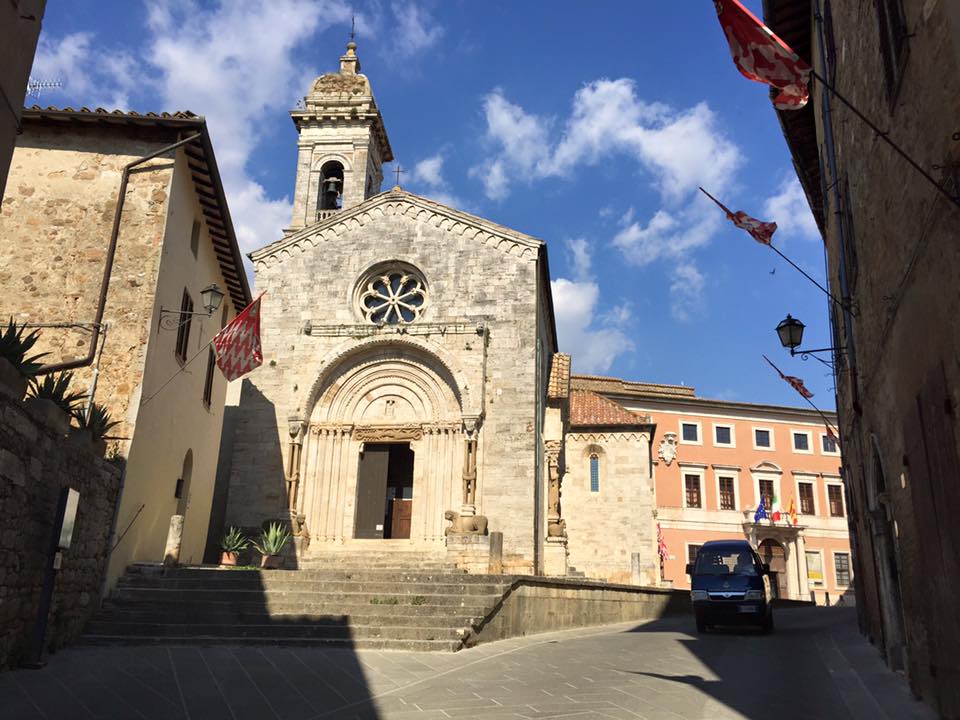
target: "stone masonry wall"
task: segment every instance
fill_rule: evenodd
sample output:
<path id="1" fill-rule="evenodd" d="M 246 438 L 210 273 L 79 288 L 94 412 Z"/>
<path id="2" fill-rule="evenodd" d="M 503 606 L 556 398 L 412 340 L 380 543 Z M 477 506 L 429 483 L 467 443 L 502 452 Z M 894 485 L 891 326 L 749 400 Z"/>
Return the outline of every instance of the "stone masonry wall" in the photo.
<path id="1" fill-rule="evenodd" d="M 19 322 L 91 322 L 95 314 L 123 165 L 172 141 L 155 135 L 113 128 L 102 134 L 87 128 L 81 133 L 27 123 L 14 155 L 0 219 L 0 319 L 5 323 L 11 316 Z M 110 434 L 129 438 L 137 410 L 135 394 L 142 377 L 162 242 L 172 166 L 171 160 L 159 159 L 131 174 L 104 319 L 109 325 L 96 398 L 107 406 L 113 419 L 123 421 Z M 88 330 L 47 328 L 36 348 L 49 353 L 44 362 L 56 362 L 85 356 L 91 339 Z M 90 367 L 76 370 L 73 387 L 85 391 L 90 381 Z"/>
<path id="2" fill-rule="evenodd" d="M 839 332 L 842 345 L 854 340 L 857 354 L 838 368 L 838 394 L 847 489 L 854 528 L 857 592 L 863 629 L 894 667 L 905 666 L 913 690 L 946 717 L 960 717 L 960 623 L 955 608 L 960 588 L 960 525 L 955 520 L 960 503 L 960 422 L 956 421 L 960 404 L 960 293 L 960 245 L 957 241 L 959 211 L 836 100 L 831 104 L 839 170 L 835 178 L 825 170 L 827 238 L 832 283 L 839 289 L 840 221 L 849 208 L 853 254 L 848 249 L 848 273 L 858 314 Z M 904 0 L 906 57 L 898 89 L 890 95 L 884 81 L 877 7 L 895 7 L 898 3 L 832 3 L 834 32 L 837 42 L 836 86 L 914 159 L 957 192 L 960 162 L 957 119 L 960 115 L 960 72 L 948 11 L 949 0 Z M 819 138 L 824 138 L 822 90 L 815 94 Z"/>
<path id="3" fill-rule="evenodd" d="M 483 241 L 481 232 L 408 203 L 406 193 L 388 193 L 361 217 L 325 229 L 272 257 L 256 261 L 257 290 L 265 290 L 262 313 L 263 366 L 245 379 L 233 462 L 226 524 L 257 525 L 265 518 L 278 516 L 283 506 L 283 459 L 286 452 L 288 415 L 310 411 L 302 406 L 327 356 L 336 348 L 370 339 L 350 336 L 351 328 L 373 331 L 354 307 L 353 292 L 359 277 L 378 262 L 395 259 L 410 263 L 424 273 L 430 296 L 420 324 L 485 323 L 489 329 L 484 387 L 485 413 L 478 450 L 478 511 L 489 516 L 491 530 L 503 531 L 505 557 L 516 555 L 514 571 L 532 568 L 534 531 L 536 252 L 529 248 L 509 250 L 512 243 L 501 241 L 502 248 Z M 445 335 L 439 331 L 429 338 L 470 377 L 482 378 L 482 339 L 475 334 Z M 323 336 L 323 331 L 343 326 L 341 335 Z M 308 319 L 316 332 L 308 336 L 301 330 Z M 468 392 L 478 400 L 481 387 L 471 387 Z M 452 469 L 459 484 L 459 465 Z"/>
<path id="4" fill-rule="evenodd" d="M 74 639 L 97 606 L 121 472 L 119 466 L 94 455 L 89 446 L 82 446 L 58 435 L 21 402 L 0 395 L 0 669 L 16 665 L 29 650 L 37 607 L 57 505 L 62 487 L 71 487 L 79 492 L 80 497 L 71 547 L 63 555 L 62 567 L 58 574 L 47 634 L 48 645 L 55 649 Z"/>
<path id="5" fill-rule="evenodd" d="M 641 584 L 655 585 L 657 581 L 656 547 L 653 514 L 655 504 L 654 489 L 650 474 L 650 436 L 648 432 L 583 432 L 575 430 L 566 435 L 566 470 L 561 489 L 562 516 L 566 520 L 570 566 L 586 573 L 587 577 L 621 583 L 631 583 L 631 557 L 633 553 L 641 553 Z M 590 455 L 595 452 L 599 455 L 599 492 L 590 492 Z"/>

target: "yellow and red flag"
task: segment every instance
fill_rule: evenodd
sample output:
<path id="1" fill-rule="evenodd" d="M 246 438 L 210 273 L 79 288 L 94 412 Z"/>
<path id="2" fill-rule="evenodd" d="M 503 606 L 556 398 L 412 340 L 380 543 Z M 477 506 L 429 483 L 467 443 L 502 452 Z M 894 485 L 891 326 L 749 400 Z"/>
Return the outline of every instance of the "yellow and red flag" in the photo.
<path id="1" fill-rule="evenodd" d="M 798 109 L 804 107 L 809 99 L 809 77 L 812 69 L 785 43 L 737 0 L 715 0 L 714 4 L 734 61 L 739 71 L 748 79 L 775 87 L 781 91 L 773 100 L 776 109 Z"/>

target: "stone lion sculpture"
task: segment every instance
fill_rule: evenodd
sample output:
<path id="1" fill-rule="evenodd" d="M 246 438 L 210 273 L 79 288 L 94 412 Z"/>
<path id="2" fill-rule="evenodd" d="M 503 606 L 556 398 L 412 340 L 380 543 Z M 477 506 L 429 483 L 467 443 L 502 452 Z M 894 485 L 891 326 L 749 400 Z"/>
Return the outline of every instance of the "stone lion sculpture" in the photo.
<path id="1" fill-rule="evenodd" d="M 444 518 L 452 523 L 445 530 L 445 535 L 454 534 L 474 534 L 485 535 L 487 532 L 488 520 L 485 516 L 480 515 L 470 516 L 461 516 L 459 513 L 449 510 L 444 513 Z"/>

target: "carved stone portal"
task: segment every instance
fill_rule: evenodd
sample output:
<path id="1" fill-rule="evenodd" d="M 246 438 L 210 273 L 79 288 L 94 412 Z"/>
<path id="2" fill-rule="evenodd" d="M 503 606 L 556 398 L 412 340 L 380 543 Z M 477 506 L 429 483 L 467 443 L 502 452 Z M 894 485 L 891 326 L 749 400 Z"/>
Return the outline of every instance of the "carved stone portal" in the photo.
<path id="1" fill-rule="evenodd" d="M 672 432 L 665 432 L 663 438 L 659 445 L 659 449 L 658 456 L 669 466 L 677 456 L 677 434 Z"/>
<path id="2" fill-rule="evenodd" d="M 423 428 L 420 423 L 401 425 L 356 427 L 353 431 L 353 437 L 354 441 L 368 442 L 413 441 L 423 439 Z"/>

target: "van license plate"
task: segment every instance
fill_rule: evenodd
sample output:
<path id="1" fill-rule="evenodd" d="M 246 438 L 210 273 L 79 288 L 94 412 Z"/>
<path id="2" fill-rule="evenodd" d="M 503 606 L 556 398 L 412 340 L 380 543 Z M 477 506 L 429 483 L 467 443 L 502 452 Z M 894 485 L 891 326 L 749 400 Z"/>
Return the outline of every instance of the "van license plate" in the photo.
<path id="1" fill-rule="evenodd" d="M 759 609 L 755 606 L 751 605 L 742 605 L 738 606 L 738 613 L 756 613 Z"/>

